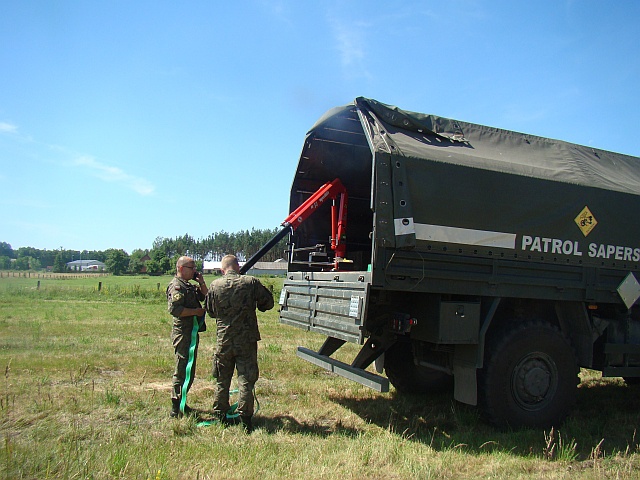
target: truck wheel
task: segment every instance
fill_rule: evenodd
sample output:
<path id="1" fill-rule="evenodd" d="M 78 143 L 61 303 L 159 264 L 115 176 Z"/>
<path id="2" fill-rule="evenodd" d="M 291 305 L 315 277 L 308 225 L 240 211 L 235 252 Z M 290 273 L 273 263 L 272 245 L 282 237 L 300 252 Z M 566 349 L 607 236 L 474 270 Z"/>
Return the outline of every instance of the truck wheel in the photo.
<path id="1" fill-rule="evenodd" d="M 577 389 L 579 369 L 574 351 L 569 341 L 555 326 L 542 322 L 528 322 L 508 331 L 504 331 L 495 343 L 487 345 L 486 362 L 481 374 L 480 399 L 485 413 L 491 422 L 501 427 L 545 427 L 560 423 L 575 402 Z"/>
<path id="2" fill-rule="evenodd" d="M 433 369 L 427 367 L 419 366 L 414 363 L 411 344 L 408 342 L 399 341 L 385 352 L 385 372 L 391 384 L 395 387 L 398 392 L 410 394 L 421 394 L 439 391 L 452 384 L 452 377 L 446 373 Z"/>

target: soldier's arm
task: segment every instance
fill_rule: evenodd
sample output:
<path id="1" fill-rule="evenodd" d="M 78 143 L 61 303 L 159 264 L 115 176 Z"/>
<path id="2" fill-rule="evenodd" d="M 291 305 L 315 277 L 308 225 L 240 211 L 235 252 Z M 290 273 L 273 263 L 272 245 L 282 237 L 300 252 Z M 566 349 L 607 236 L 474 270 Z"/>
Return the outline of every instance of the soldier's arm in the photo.
<path id="1" fill-rule="evenodd" d="M 198 279 L 199 285 L 197 289 L 197 297 L 199 301 L 204 301 L 208 292 L 208 288 L 201 274 Z"/>
<path id="2" fill-rule="evenodd" d="M 209 316 L 213 318 L 217 317 L 217 312 L 214 295 L 212 289 L 209 289 L 205 297 L 205 309 L 209 315 Z"/>
<path id="3" fill-rule="evenodd" d="M 166 294 L 167 295 L 168 309 L 169 314 L 176 317 L 180 317 L 184 308 L 183 304 L 184 302 L 184 296 L 176 286 L 172 284 L 170 284 L 167 289 Z"/>
<path id="4" fill-rule="evenodd" d="M 271 309 L 274 305 L 274 301 L 272 293 L 258 280 L 256 278 L 255 290 L 256 288 L 256 302 L 258 310 L 262 312 Z"/>

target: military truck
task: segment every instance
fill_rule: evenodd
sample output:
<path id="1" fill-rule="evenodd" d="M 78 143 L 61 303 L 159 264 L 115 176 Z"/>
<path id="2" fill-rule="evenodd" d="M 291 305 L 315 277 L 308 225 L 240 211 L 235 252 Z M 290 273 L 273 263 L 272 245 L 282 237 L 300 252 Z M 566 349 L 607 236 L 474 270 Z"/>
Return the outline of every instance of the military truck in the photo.
<path id="1" fill-rule="evenodd" d="M 365 98 L 358 98 L 351 104 L 329 110 L 306 135 L 291 189 L 290 211 L 305 210 L 305 218 L 293 216 L 282 225 L 290 229 L 288 271 L 280 299 L 280 321 L 327 337 L 318 352 L 299 346 L 297 355 L 331 371 L 383 392 L 389 391 L 389 382 L 400 392 L 428 392 L 452 387 L 455 400 L 480 407 L 490 421 L 500 426 L 537 427 L 557 424 L 568 414 L 576 398 L 580 367 L 599 370 L 605 376 L 623 377 L 630 382 L 640 378 L 640 329 L 638 269 L 640 265 L 640 158 L 569 143 L 405 110 Z M 331 357 L 348 341 L 362 346 L 351 364 Z M 343 187 L 328 197 L 323 193 L 308 203 L 311 196 L 336 179 Z"/>

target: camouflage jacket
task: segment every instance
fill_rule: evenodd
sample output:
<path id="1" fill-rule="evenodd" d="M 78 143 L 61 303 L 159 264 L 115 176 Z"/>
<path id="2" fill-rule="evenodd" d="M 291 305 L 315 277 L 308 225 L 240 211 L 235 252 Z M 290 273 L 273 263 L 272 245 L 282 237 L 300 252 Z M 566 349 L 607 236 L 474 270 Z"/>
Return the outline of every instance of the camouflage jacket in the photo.
<path id="1" fill-rule="evenodd" d="M 222 277 L 212 282 L 205 300 L 205 307 L 210 316 L 217 319 L 217 339 L 218 345 L 229 344 L 241 344 L 260 340 L 257 318 L 255 310 L 265 311 L 273 308 L 274 302 L 272 294 L 257 278 L 247 275 L 241 275 L 233 270 L 228 272 Z"/>
<path id="2" fill-rule="evenodd" d="M 182 312 L 185 308 L 201 308 L 201 302 L 205 297 L 196 285 L 194 285 L 176 276 L 175 276 L 169 284 L 166 290 L 168 305 L 168 312 L 176 319 L 180 319 Z"/>

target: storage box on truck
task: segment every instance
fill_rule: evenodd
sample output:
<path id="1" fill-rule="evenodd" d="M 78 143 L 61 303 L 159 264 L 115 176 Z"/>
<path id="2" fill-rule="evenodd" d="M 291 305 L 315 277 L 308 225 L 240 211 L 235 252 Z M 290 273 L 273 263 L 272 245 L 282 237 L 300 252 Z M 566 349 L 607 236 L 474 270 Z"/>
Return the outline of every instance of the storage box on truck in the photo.
<path id="1" fill-rule="evenodd" d="M 536 426 L 557 423 L 568 413 L 575 399 L 579 367 L 601 370 L 603 375 L 640 379 L 640 329 L 638 268 L 640 264 L 640 158 L 549 139 L 404 110 L 360 97 L 351 104 L 330 110 L 312 127 L 305 140 L 291 189 L 290 212 L 301 206 L 321 186 L 337 178 L 343 184 L 349 199 L 345 258 L 336 258 L 331 227 L 335 222 L 329 202 L 318 207 L 291 235 L 287 275 L 281 297 L 280 322 L 327 336 L 324 346 L 316 352 L 300 347 L 297 354 L 325 368 L 382 391 L 389 389 L 389 381 L 400 391 L 419 392 L 444 388 L 453 380 L 455 399 L 480 407 L 497 425 Z M 330 356 L 347 341 L 363 345 L 351 365 Z M 374 364 L 385 377 L 365 369 Z"/>

